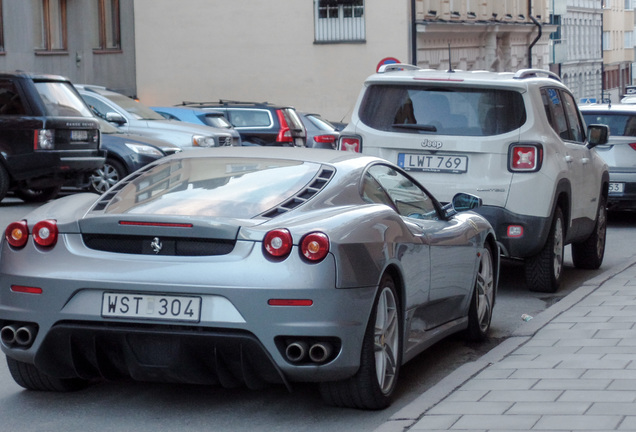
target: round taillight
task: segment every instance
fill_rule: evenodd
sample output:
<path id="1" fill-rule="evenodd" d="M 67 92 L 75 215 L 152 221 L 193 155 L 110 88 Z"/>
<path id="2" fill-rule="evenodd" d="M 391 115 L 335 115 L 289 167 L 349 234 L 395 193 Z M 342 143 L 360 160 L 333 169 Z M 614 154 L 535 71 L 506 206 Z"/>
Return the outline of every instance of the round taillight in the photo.
<path id="1" fill-rule="evenodd" d="M 5 238 L 10 245 L 14 247 L 19 248 L 23 247 L 27 242 L 29 233 L 28 229 L 27 222 L 23 220 L 24 221 L 14 222 L 8 225 L 5 231 Z"/>
<path id="2" fill-rule="evenodd" d="M 306 235 L 301 242 L 301 254 L 307 259 L 313 262 L 321 261 L 329 253 L 329 239 L 326 234 L 319 232 L 314 232 Z"/>
<path id="3" fill-rule="evenodd" d="M 270 231 L 265 235 L 264 242 L 264 248 L 267 254 L 273 257 L 280 258 L 286 257 L 291 251 L 293 244 L 291 235 L 287 229 L 276 229 L 271 231 Z"/>
<path id="4" fill-rule="evenodd" d="M 43 247 L 51 247 L 55 245 L 57 241 L 58 235 L 58 231 L 56 221 L 52 220 L 44 220 L 35 224 L 33 228 L 33 238 L 36 244 Z"/>

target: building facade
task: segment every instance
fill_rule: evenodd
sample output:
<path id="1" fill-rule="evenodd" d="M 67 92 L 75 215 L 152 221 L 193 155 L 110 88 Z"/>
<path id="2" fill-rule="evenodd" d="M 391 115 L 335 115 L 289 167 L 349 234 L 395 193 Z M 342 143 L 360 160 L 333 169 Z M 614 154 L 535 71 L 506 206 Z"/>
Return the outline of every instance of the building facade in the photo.
<path id="1" fill-rule="evenodd" d="M 608 99 L 615 103 L 619 102 L 626 90 L 626 86 L 632 84 L 631 78 L 632 74 L 631 67 L 634 57 L 634 9 L 633 0 L 602 0 L 603 10 L 603 31 L 602 36 L 603 62 L 604 66 L 603 79 L 604 99 Z"/>
<path id="2" fill-rule="evenodd" d="M 23 70 L 32 72 L 56 74 L 66 76 L 76 83 L 100 83 L 127 93 L 136 92 L 135 73 L 135 53 L 133 23 L 133 0 L 105 0 L 83 1 L 53 0 L 0 0 L 0 70 Z"/>

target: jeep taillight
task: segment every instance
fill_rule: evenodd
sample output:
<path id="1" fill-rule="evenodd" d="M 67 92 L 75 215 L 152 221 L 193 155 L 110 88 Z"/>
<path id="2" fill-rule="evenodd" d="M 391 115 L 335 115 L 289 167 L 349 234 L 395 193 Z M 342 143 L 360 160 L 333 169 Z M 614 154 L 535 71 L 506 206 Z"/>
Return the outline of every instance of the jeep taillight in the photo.
<path id="1" fill-rule="evenodd" d="M 39 130 L 35 130 L 34 139 L 34 150 L 50 150 L 54 149 L 55 145 L 55 131 L 50 129 L 41 129 Z"/>
<path id="2" fill-rule="evenodd" d="M 630 143 L 629 146 L 634 150 L 636 150 L 636 143 Z"/>
<path id="3" fill-rule="evenodd" d="M 339 149 L 343 151 L 350 151 L 360 153 L 362 148 L 362 141 L 360 137 L 341 137 L 339 141 Z"/>
<path id="4" fill-rule="evenodd" d="M 276 111 L 278 119 L 280 124 L 280 129 L 277 138 L 277 142 L 293 142 L 293 139 L 290 128 L 284 114 L 280 109 Z"/>
<path id="5" fill-rule="evenodd" d="M 541 144 L 513 144 L 509 147 L 508 158 L 508 170 L 512 172 L 535 172 L 540 170 L 543 158 L 543 149 Z"/>

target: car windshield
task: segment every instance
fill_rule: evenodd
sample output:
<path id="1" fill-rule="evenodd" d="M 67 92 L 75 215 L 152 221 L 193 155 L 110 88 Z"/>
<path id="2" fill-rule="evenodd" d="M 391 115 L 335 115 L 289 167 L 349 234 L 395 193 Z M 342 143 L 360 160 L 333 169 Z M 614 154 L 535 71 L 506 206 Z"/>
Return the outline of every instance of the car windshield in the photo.
<path id="1" fill-rule="evenodd" d="M 71 84 L 63 82 L 55 82 L 40 81 L 33 83 L 43 102 L 48 116 L 54 116 L 89 117 L 94 118 L 93 114 L 83 101 L 72 88 Z"/>
<path id="2" fill-rule="evenodd" d="M 232 124 L 226 119 L 222 115 L 210 114 L 204 114 L 203 119 L 205 124 L 213 127 L 230 129 L 233 128 Z"/>
<path id="3" fill-rule="evenodd" d="M 115 104 L 128 112 L 137 119 L 142 120 L 166 120 L 164 117 L 148 107 L 137 101 L 124 95 L 109 92 L 109 93 L 103 95 Z"/>
<path id="4" fill-rule="evenodd" d="M 616 112 L 612 113 L 596 112 L 582 112 L 583 116 L 587 125 L 596 124 L 603 124 L 609 126 L 610 130 L 610 136 L 636 136 L 636 114 L 622 113 Z"/>
<path id="5" fill-rule="evenodd" d="M 226 158 L 195 157 L 188 159 L 177 159 L 160 164 L 149 170 L 121 189 L 106 210 L 107 213 L 151 214 L 158 215 L 206 216 L 241 218 L 251 218 L 275 207 L 295 195 L 314 178 L 322 165 L 314 163 L 293 161 L 250 158 Z"/>
<path id="6" fill-rule="evenodd" d="M 526 121 L 526 112 L 521 94 L 516 91 L 500 89 L 466 88 L 450 88 L 446 87 L 399 85 L 371 85 L 365 95 L 359 114 L 361 121 L 369 126 L 383 131 L 445 135 L 472 136 L 487 136 L 509 132 L 518 128 Z"/>

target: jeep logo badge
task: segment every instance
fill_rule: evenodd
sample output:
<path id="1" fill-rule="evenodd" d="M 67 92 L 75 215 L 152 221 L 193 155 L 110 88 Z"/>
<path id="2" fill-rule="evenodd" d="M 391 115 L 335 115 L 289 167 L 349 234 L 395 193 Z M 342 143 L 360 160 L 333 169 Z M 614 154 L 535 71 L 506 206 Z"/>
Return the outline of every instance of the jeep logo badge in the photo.
<path id="1" fill-rule="evenodd" d="M 421 142 L 421 146 L 424 148 L 429 148 L 440 149 L 443 145 L 442 141 L 437 141 L 425 139 L 425 140 Z"/>

